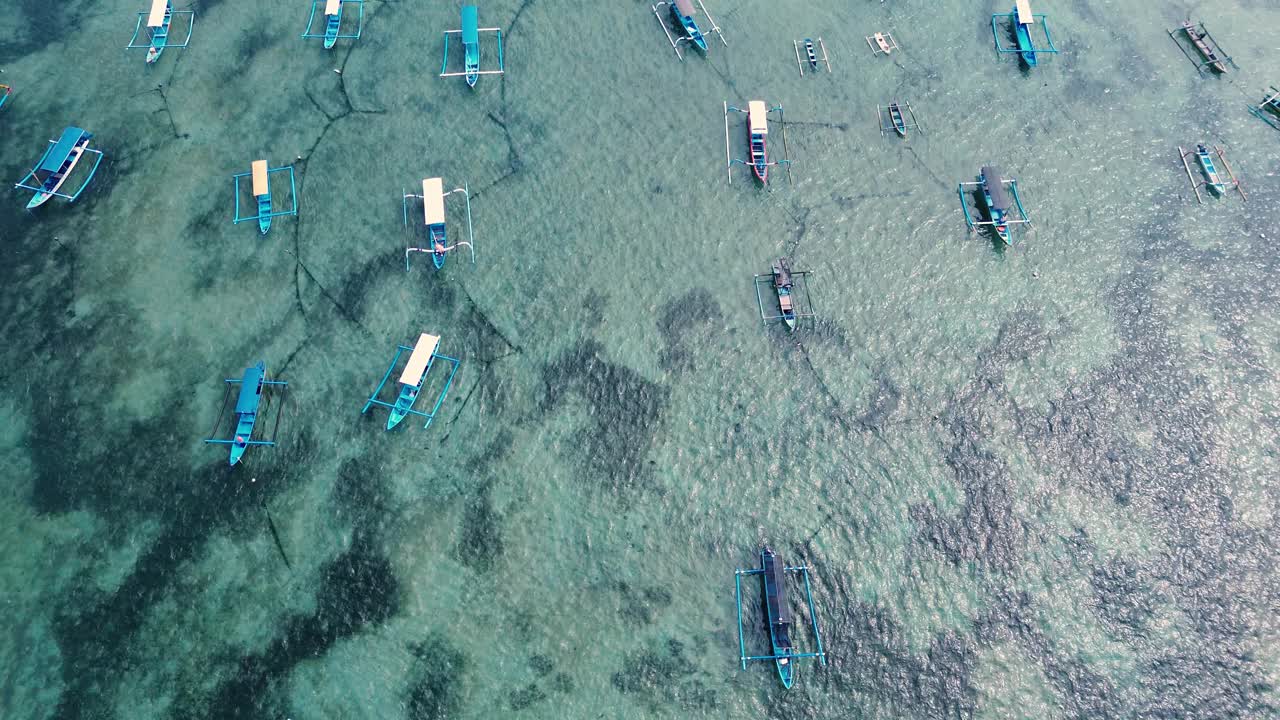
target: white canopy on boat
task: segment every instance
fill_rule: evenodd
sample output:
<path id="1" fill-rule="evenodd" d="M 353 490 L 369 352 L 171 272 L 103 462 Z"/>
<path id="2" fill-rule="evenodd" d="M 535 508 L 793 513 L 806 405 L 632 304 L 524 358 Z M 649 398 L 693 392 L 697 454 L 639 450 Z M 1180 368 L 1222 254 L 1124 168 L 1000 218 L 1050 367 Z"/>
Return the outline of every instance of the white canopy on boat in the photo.
<path id="1" fill-rule="evenodd" d="M 763 135 L 768 133 L 768 110 L 765 101 L 750 101 L 748 104 L 748 116 L 750 131 L 753 134 L 759 134 Z"/>
<path id="2" fill-rule="evenodd" d="M 252 182 L 252 192 L 255 197 L 269 195 L 268 172 L 268 163 L 264 160 L 257 160 L 252 162 L 251 166 Z"/>
<path id="3" fill-rule="evenodd" d="M 147 23 L 147 27 L 156 28 L 163 26 L 164 16 L 169 6 L 169 0 L 153 0 L 148 17 Z"/>
<path id="4" fill-rule="evenodd" d="M 253 197 L 259 197 L 271 194 L 271 188 L 266 180 L 266 160 L 253 160 L 253 164 L 249 166 L 253 175 Z"/>
<path id="5" fill-rule="evenodd" d="M 338 14 L 341 6 L 342 0 L 326 0 L 326 3 L 324 13 L 327 16 L 332 16 Z"/>
<path id="6" fill-rule="evenodd" d="M 423 333 L 419 338 L 413 350 L 406 366 L 399 380 L 401 384 L 409 385 L 415 387 L 419 385 L 430 361 L 438 345 L 440 337 Z"/>
<path id="7" fill-rule="evenodd" d="M 1030 0 L 1015 0 L 1015 6 L 1018 24 L 1028 25 L 1034 23 L 1034 18 L 1030 4 Z"/>
<path id="8" fill-rule="evenodd" d="M 424 220 L 427 226 L 445 223 L 445 214 L 443 184 L 441 178 L 429 178 L 423 180 Z"/>

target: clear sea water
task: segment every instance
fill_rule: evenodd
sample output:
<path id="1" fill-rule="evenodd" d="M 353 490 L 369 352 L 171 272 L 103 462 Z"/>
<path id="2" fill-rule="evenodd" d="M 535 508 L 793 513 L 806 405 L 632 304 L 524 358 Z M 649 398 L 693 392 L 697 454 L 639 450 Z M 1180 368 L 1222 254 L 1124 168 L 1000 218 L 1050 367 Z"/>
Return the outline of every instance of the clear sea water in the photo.
<path id="1" fill-rule="evenodd" d="M 1038 0 L 1062 53 L 1029 72 L 993 52 L 989 17 L 1006 3 L 921 0 L 709 3 L 730 44 L 677 62 L 645 1 L 494 0 L 481 7 L 481 24 L 504 28 L 506 78 L 438 79 L 442 30 L 457 27 L 459 2 L 369 0 L 363 36 L 330 52 L 301 38 L 308 2 L 199 1 L 192 45 L 145 68 L 141 51 L 123 51 L 143 0 L 10 0 L 1 8 L 0 79 L 18 90 L 0 113 L 0 172 L 16 181 L 66 124 L 88 128 L 107 158 L 82 199 L 25 212 L 15 190 L 0 213 L 0 489 L 0 716 L 11 719 L 432 718 L 1273 718 L 1280 715 L 1277 445 L 1279 134 L 1245 112 L 1280 75 L 1280 7 L 1269 0 L 1226 0 L 1193 8 L 1242 69 L 1203 79 L 1166 35 L 1192 6 L 1166 2 Z M 739 669 L 733 569 L 752 566 L 762 542 L 809 566 L 829 666 L 806 662 L 789 692 L 765 663 Z M 385 431 L 383 412 L 359 413 L 397 347 L 428 331 L 463 363 L 437 422 Z M 455 255 L 441 273 L 420 255 L 406 274 L 400 194 L 431 175 L 471 188 L 477 263 Z M 222 381 L 261 358 L 290 387 L 276 449 L 254 448 L 236 469 L 206 438 L 222 399 Z M 725 183 L 722 101 L 784 104 L 794 183 L 756 187 L 740 165 Z M 989 162 L 1015 178 L 1035 226 L 1007 250 L 965 230 L 955 187 Z M 301 212 L 262 236 L 250 224 L 232 225 L 232 176 L 260 157 L 296 167 Z M 751 280 L 782 253 L 811 275 L 817 322 L 794 334 L 760 322 Z M 1194 199 L 1175 150 L 1202 141 L 1223 145 L 1250 197 Z M 927 132 L 904 141 L 877 133 L 875 107 L 895 98 L 911 102 Z M 835 72 L 798 76 L 791 41 L 822 35 Z M 764 651 L 757 584 L 747 583 L 747 648 Z M 903 52 L 873 58 L 863 36 L 892 31 Z"/>

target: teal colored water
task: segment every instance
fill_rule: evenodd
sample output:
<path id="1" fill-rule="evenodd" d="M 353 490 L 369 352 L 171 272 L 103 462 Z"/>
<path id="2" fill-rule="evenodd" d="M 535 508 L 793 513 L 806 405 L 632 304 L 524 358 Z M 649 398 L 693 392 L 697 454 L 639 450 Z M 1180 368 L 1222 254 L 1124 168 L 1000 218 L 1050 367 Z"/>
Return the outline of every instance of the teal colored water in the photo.
<path id="1" fill-rule="evenodd" d="M 504 29 L 506 77 L 438 79 L 443 30 L 458 28 L 459 4 L 369 0 L 359 41 L 301 40 L 310 4 L 198 1 L 192 44 L 145 67 L 143 50 L 123 51 L 143 1 L 9 3 L 0 78 L 17 92 L 0 111 L 0 172 L 16 181 L 68 123 L 89 129 L 107 158 L 83 197 L 24 213 L 25 193 L 11 192 L 0 215 L 0 464 L 5 468 L 0 516 L 0 717 L 23 719 L 174 718 L 1273 718 L 1280 709 L 1277 441 L 1277 132 L 1245 111 L 1280 79 L 1274 3 L 1228 0 L 1195 10 L 1241 68 L 1202 78 L 1166 34 L 1186 10 L 1159 3 L 1037 0 L 1061 52 L 1030 72 L 992 51 L 991 2 L 710 3 L 728 43 L 678 62 L 644 1 L 575 6 L 550 0 L 485 2 L 479 23 Z M 808 567 L 828 666 L 804 660 L 790 692 L 764 662 L 740 670 L 733 570 L 754 566 L 761 543 Z M 436 422 L 385 430 L 385 411 L 359 412 L 396 351 L 428 331 L 462 364 Z M 229 378 L 260 359 L 288 387 L 276 448 L 251 448 L 238 468 L 208 438 Z M 424 239 L 402 225 L 401 195 L 433 175 L 469 189 L 477 260 L 456 252 L 440 273 L 420 254 L 406 273 L 403 249 Z M 783 104 L 792 182 L 780 166 L 764 189 L 739 165 L 725 182 L 723 102 Z M 967 234 L 955 186 L 991 162 L 1015 179 L 1034 225 L 1003 250 L 985 233 Z M 233 222 L 233 176 L 260 158 L 296 168 L 299 216 L 276 218 L 268 235 Z M 817 320 L 793 334 L 761 322 L 751 278 L 784 253 L 810 277 Z M 1175 148 L 1220 144 L 1249 195 L 1195 199 Z M 877 132 L 876 106 L 909 100 L 926 132 L 903 140 Z M 834 72 L 798 75 L 792 39 L 822 35 Z M 744 582 L 747 652 L 768 652 L 755 577 Z M 863 36 L 892 31 L 902 51 L 874 58 Z M 447 199 L 451 238 L 462 239 L 466 203 Z M 732 154 L 746 153 L 743 117 L 729 117 Z M 800 586 L 791 586 L 797 621 L 809 620 Z"/>

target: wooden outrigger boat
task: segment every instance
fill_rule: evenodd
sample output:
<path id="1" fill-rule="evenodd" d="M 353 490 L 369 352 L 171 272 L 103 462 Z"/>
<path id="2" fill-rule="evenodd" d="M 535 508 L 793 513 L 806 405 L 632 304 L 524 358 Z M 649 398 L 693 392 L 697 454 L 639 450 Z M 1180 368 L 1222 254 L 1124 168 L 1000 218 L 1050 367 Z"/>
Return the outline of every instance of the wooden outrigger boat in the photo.
<path id="1" fill-rule="evenodd" d="M 696 18 L 697 10 L 694 4 L 695 0 L 665 0 L 650 7 L 653 12 L 678 58 L 684 60 L 679 47 L 680 43 L 690 43 L 706 54 L 708 50 L 706 37 Z M 701 0 L 696 0 L 697 6 L 707 18 L 710 28 L 705 32 L 717 34 L 727 48 L 727 43 L 720 29 L 705 7 Z M 663 19 L 660 8 L 667 5 L 670 15 L 680 29 L 681 38 L 673 37 L 667 21 Z"/>
<path id="2" fill-rule="evenodd" d="M 408 198 L 417 198 L 423 200 L 423 215 L 428 237 L 428 247 L 407 247 L 405 251 L 405 260 L 406 272 L 410 269 L 409 257 L 412 252 L 430 253 L 436 270 L 443 269 L 448 253 L 460 246 L 465 246 L 470 249 L 474 265 L 475 258 L 468 186 L 464 186 L 447 192 L 443 191 L 443 182 L 441 178 L 427 178 L 422 181 L 422 195 L 402 193 L 402 206 L 405 225 L 408 226 Z M 450 245 L 447 238 L 445 211 L 445 197 L 460 192 L 466 200 L 468 240 L 460 241 Z"/>
<path id="3" fill-rule="evenodd" d="M 790 331 L 794 331 L 801 320 L 815 318 L 807 281 L 810 271 L 796 271 L 792 269 L 788 258 L 780 257 L 773 263 L 769 274 L 755 275 L 753 278 L 756 288 L 757 299 L 762 321 L 781 320 Z M 770 314 L 765 310 L 763 289 L 767 284 L 776 299 L 776 314 Z"/>
<path id="4" fill-rule="evenodd" d="M 1038 63 L 1037 54 L 1055 54 L 1059 52 L 1054 46 L 1045 14 L 1036 14 L 1031 11 L 1030 0 L 1016 0 L 1012 12 L 992 15 L 991 24 L 997 53 L 1017 53 L 1028 67 L 1035 67 Z M 1016 41 L 1016 47 L 1006 48 L 1001 45 L 998 23 L 1002 19 L 1011 23 L 1014 37 Z M 1043 32 L 1047 47 L 1037 47 L 1032 38 L 1034 26 L 1039 26 Z"/>
<path id="5" fill-rule="evenodd" d="M 991 226 L 1004 245 L 1012 245 L 1010 225 L 1021 224 L 1031 224 L 1018 196 L 1016 180 L 1003 178 L 998 168 L 991 166 L 983 166 L 975 181 L 960 183 L 958 190 L 968 229 L 972 232 L 976 226 Z M 989 218 L 984 221 L 975 220 L 970 212 L 963 192 L 966 186 L 976 187 L 982 204 L 981 211 Z M 1015 207 L 1018 215 L 1013 213 Z"/>
<path id="6" fill-rule="evenodd" d="M 781 105 L 770 108 L 766 102 L 757 100 L 748 102 L 746 110 L 724 103 L 726 166 L 728 181 L 732 182 L 732 165 L 743 164 L 751 167 L 756 178 L 763 184 L 767 184 L 769 166 L 782 165 L 787 168 L 788 180 L 791 181 L 790 168 L 791 161 L 787 156 L 784 112 Z M 749 159 L 731 158 L 728 115 L 730 111 L 747 114 L 746 131 L 747 135 Z M 778 111 L 784 158 L 771 160 L 769 155 L 768 140 L 768 115 Z"/>
<path id="7" fill-rule="evenodd" d="M 875 32 L 873 35 L 864 37 L 873 53 L 873 56 L 881 54 L 889 55 L 894 50 L 901 49 L 891 33 L 883 32 Z"/>
<path id="8" fill-rule="evenodd" d="M 225 444 L 230 446 L 229 465 L 234 466 L 240 462 L 247 449 L 252 446 L 275 446 L 275 431 L 271 440 L 254 440 L 252 435 L 259 416 L 259 409 L 263 396 L 264 388 L 273 386 L 288 387 L 288 382 L 267 380 L 265 362 L 260 360 L 256 365 L 245 369 L 241 379 L 225 379 L 228 388 L 212 434 L 216 433 L 226 406 L 226 401 L 233 387 L 239 384 L 239 391 L 233 413 L 235 417 L 235 428 L 233 436 L 228 439 L 207 438 L 205 442 L 211 444 Z M 283 399 L 277 407 L 276 426 L 277 431 L 283 405 Z"/>
<path id="9" fill-rule="evenodd" d="M 74 202 L 89 184 L 102 160 L 102 152 L 88 147 L 92 134 L 80 128 L 72 126 L 66 128 L 58 140 L 50 140 L 45 152 L 35 167 L 14 186 L 34 193 L 27 206 L 28 210 L 38 207 L 54 197 L 60 197 Z M 74 193 L 59 192 L 85 153 L 96 154 L 97 158 L 89 175 Z M 36 184 L 27 184 L 30 179 Z"/>
<path id="10" fill-rule="evenodd" d="M 820 62 L 826 65 L 827 71 L 831 73 L 831 67 L 823 39 L 820 37 L 815 40 L 810 38 L 805 38 L 801 41 L 793 40 L 793 46 L 795 50 L 798 68 L 802 77 L 805 71 L 805 66 L 801 59 L 800 48 L 802 43 L 805 51 L 805 58 L 811 72 L 819 71 Z M 817 48 L 821 48 L 822 56 L 820 61 L 817 52 Z"/>
<path id="11" fill-rule="evenodd" d="M 313 0 L 307 26 L 302 35 L 303 39 L 322 39 L 324 49 L 332 49 L 340 39 L 359 39 L 362 33 L 364 6 L 364 0 Z M 344 17 L 344 10 L 347 4 L 356 6 L 357 13 L 354 31 L 343 34 L 341 30 Z M 323 4 L 321 15 L 324 21 L 323 30 L 313 31 L 318 12 Z"/>
<path id="12" fill-rule="evenodd" d="M 1260 104 L 1256 106 L 1249 105 L 1250 112 L 1276 129 L 1280 129 L 1280 90 L 1272 85 L 1268 94 Z"/>
<path id="13" fill-rule="evenodd" d="M 794 660 L 817 657 L 824 667 L 826 662 L 811 591 L 807 565 L 788 568 L 770 547 L 764 545 L 759 554 L 761 564 L 759 569 L 737 570 L 735 574 L 740 650 L 740 661 L 744 670 L 750 661 L 773 661 L 783 687 L 789 689 L 793 686 L 797 673 Z M 770 638 L 771 654 L 762 656 L 750 656 L 746 655 L 742 618 L 741 579 L 744 575 L 762 575 L 764 615 Z M 817 652 L 797 652 L 792 638 L 793 618 L 787 594 L 786 577 L 787 572 L 802 574 L 812 630 L 817 644 Z"/>
<path id="14" fill-rule="evenodd" d="M 362 415 L 375 405 L 388 408 L 390 412 L 386 427 L 390 431 L 409 415 L 418 415 L 427 419 L 424 428 L 429 427 L 443 402 L 460 363 L 457 359 L 436 353 L 440 340 L 438 336 L 422 333 L 413 349 L 402 345 L 397 347 L 397 351 L 386 373 L 362 410 Z M 436 360 L 451 364 L 450 372 L 431 412 L 426 413 L 413 409 L 428 375 Z M 409 352 L 410 356 L 398 380 L 399 394 L 393 404 L 376 399 L 395 368 L 399 358 L 405 352 Z"/>
<path id="15" fill-rule="evenodd" d="M 233 175 L 235 186 L 235 212 L 232 224 L 257 220 L 262 235 L 267 234 L 272 224 L 272 218 L 279 216 L 296 215 L 298 211 L 295 174 L 292 166 L 270 168 L 266 160 L 256 160 L 251 163 L 251 171 Z M 286 210 L 274 210 L 270 175 L 287 171 L 290 182 L 290 207 Z M 252 216 L 241 216 L 241 193 L 240 189 L 241 179 L 246 177 L 251 178 L 251 192 L 256 210 L 256 214 Z"/>
<path id="16" fill-rule="evenodd" d="M 440 77 L 450 77 L 463 76 L 468 86 L 474 88 L 480 76 L 492 74 L 504 74 L 504 63 L 501 28 L 480 28 L 478 21 L 478 8 L 474 5 L 464 5 L 461 10 L 461 29 L 444 31 L 444 56 Z M 490 32 L 496 33 L 498 70 L 481 70 L 480 34 Z M 452 34 L 460 35 L 463 47 L 463 70 L 459 72 L 447 72 L 449 36 Z"/>
<path id="17" fill-rule="evenodd" d="M 880 132 L 882 136 L 889 132 L 894 132 L 904 139 L 908 138 L 908 130 L 917 129 L 924 133 L 923 128 L 919 123 L 909 102 L 903 103 L 894 101 L 883 107 L 877 105 L 877 116 Z"/>
<path id="18" fill-rule="evenodd" d="M 1180 23 L 1178 28 L 1168 31 L 1169 35 L 1188 59 L 1196 65 L 1198 71 L 1202 73 L 1207 68 L 1217 73 L 1224 74 L 1228 71 L 1227 63 L 1237 67 L 1233 59 L 1225 53 L 1218 42 L 1211 35 L 1202 23 L 1193 23 L 1188 20 Z M 1190 42 L 1196 50 L 1201 59 L 1199 61 L 1189 53 L 1183 43 L 1178 42 L 1176 33 L 1182 33 Z"/>
<path id="19" fill-rule="evenodd" d="M 138 21 L 135 32 L 125 49 L 147 49 L 145 64 L 151 65 L 155 63 L 166 48 L 184 48 L 188 46 L 193 32 L 195 12 L 192 10 L 174 11 L 169 0 L 153 0 L 149 11 L 138 13 Z M 187 16 L 189 20 L 187 36 L 181 43 L 174 43 L 169 36 L 174 16 Z M 138 42 L 143 26 L 147 29 L 146 42 Z"/>
<path id="20" fill-rule="evenodd" d="M 1247 196 L 1221 148 L 1216 146 L 1212 153 L 1204 143 L 1198 143 L 1192 151 L 1185 151 L 1179 146 L 1180 156 L 1198 202 L 1203 203 L 1199 190 L 1202 186 L 1207 188 L 1211 193 L 1219 196 L 1226 195 L 1229 185 L 1239 192 L 1243 200 L 1247 200 Z M 1193 176 L 1187 159 L 1191 156 L 1195 156 L 1204 179 L 1198 183 Z M 1226 173 L 1225 179 L 1214 160 L 1215 154 Z"/>

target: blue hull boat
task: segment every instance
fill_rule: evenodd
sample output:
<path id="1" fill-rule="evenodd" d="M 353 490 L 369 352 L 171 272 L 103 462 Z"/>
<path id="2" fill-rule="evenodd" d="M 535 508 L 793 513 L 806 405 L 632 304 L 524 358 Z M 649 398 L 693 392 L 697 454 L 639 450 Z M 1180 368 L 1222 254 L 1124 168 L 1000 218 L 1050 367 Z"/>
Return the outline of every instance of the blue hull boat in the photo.
<path id="1" fill-rule="evenodd" d="M 472 5 L 462 7 L 462 40 L 464 47 L 464 65 L 465 79 L 469 87 L 474 88 L 479 78 L 480 58 L 480 52 L 478 26 L 478 8 Z"/>
<path id="2" fill-rule="evenodd" d="M 160 27 L 153 29 L 150 45 L 146 58 L 146 64 L 152 64 L 157 61 L 167 45 L 168 34 L 170 27 L 172 16 L 172 10 L 168 3 L 166 2 L 162 23 Z"/>
<path id="3" fill-rule="evenodd" d="M 698 26 L 694 16 L 695 10 L 691 0 L 675 0 L 670 4 L 672 15 L 683 30 L 689 40 L 705 53 L 708 49 L 705 37 Z"/>
<path id="4" fill-rule="evenodd" d="M 1021 56 L 1024 62 L 1030 67 L 1035 67 L 1037 64 L 1036 52 L 1031 38 L 1028 25 L 1015 20 L 1014 25 L 1017 44 Z M 1016 6 L 1012 12 L 1016 16 L 1018 9 Z"/>
<path id="5" fill-rule="evenodd" d="M 85 152 L 93 134 L 76 127 L 68 127 L 54 146 L 49 149 L 32 175 L 40 183 L 26 207 L 30 210 L 38 207 L 57 195 L 60 189 Z"/>

